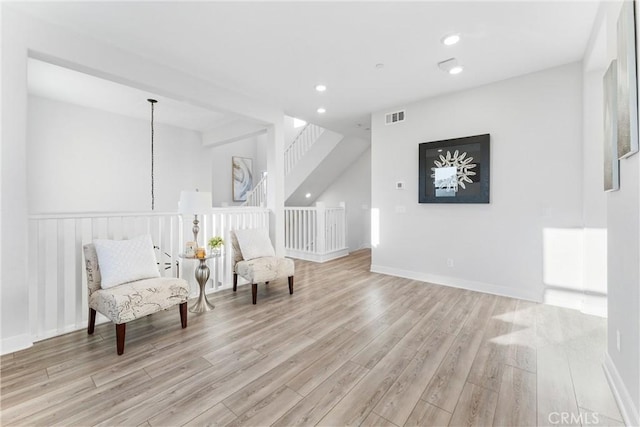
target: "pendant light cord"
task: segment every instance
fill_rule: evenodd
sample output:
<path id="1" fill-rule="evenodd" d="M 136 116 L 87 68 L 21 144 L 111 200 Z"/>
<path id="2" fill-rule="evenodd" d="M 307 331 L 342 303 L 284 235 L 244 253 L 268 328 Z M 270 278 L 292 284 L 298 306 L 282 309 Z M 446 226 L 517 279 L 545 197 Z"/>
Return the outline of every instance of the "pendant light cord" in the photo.
<path id="1" fill-rule="evenodd" d="M 154 183 L 154 104 L 158 101 L 153 99 L 148 99 L 151 105 L 151 208 L 153 212 L 155 206 Z"/>

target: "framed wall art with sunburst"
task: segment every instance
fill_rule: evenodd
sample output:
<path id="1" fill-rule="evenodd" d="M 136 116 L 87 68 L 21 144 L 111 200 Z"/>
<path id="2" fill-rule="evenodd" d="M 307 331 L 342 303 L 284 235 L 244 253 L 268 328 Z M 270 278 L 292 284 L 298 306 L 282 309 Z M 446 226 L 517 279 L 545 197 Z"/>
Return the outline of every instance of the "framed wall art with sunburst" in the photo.
<path id="1" fill-rule="evenodd" d="M 419 144 L 419 203 L 490 203 L 490 134 L 484 134 L 475 136 L 428 142 Z"/>

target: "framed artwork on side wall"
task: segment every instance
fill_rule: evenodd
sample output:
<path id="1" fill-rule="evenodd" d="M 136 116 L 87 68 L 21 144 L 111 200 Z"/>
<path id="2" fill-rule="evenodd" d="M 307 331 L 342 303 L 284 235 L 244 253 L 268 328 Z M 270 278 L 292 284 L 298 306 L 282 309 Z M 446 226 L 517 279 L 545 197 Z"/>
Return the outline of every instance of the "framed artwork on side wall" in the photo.
<path id="1" fill-rule="evenodd" d="M 636 67 L 636 52 L 635 9 L 634 1 L 623 1 L 617 24 L 617 124 L 617 155 L 621 159 L 629 156 L 639 151 L 638 132 L 637 78 Z"/>
<path id="2" fill-rule="evenodd" d="M 619 190 L 619 165 L 617 141 L 617 99 L 617 90 L 616 83 L 617 77 L 616 60 L 613 60 L 603 78 L 604 104 L 604 169 L 604 191 L 612 191 Z"/>
<path id="3" fill-rule="evenodd" d="M 232 186 L 233 200 L 236 202 L 243 202 L 247 200 L 247 194 L 251 191 L 253 186 L 252 167 L 252 160 L 253 159 L 233 156 L 232 159 Z"/>

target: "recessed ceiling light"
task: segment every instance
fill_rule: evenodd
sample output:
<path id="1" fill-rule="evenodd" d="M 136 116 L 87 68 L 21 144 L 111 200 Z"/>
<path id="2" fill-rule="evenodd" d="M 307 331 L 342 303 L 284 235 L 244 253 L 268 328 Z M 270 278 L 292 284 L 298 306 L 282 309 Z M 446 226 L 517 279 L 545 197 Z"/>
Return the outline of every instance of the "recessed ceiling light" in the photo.
<path id="1" fill-rule="evenodd" d="M 315 86 L 315 90 L 319 92 L 323 92 L 326 91 L 327 88 L 326 85 L 322 84 L 318 84 Z"/>
<path id="2" fill-rule="evenodd" d="M 456 58 L 450 58 L 437 64 L 439 68 L 443 71 L 453 75 L 458 74 L 463 71 L 463 66 L 459 64 Z"/>
<path id="3" fill-rule="evenodd" d="M 311 197 L 311 193 L 306 193 L 305 196 L 306 198 L 310 198 Z"/>
<path id="4" fill-rule="evenodd" d="M 442 38 L 441 41 L 444 45 L 449 46 L 453 45 L 459 42 L 460 40 L 460 35 L 458 34 L 452 34 Z"/>
<path id="5" fill-rule="evenodd" d="M 384 64 L 382 63 L 377 63 L 375 66 L 376 69 L 382 69 L 384 68 Z"/>
<path id="6" fill-rule="evenodd" d="M 324 107 L 319 107 L 317 110 L 317 113 L 322 114 L 323 114 L 327 111 L 326 110 Z"/>

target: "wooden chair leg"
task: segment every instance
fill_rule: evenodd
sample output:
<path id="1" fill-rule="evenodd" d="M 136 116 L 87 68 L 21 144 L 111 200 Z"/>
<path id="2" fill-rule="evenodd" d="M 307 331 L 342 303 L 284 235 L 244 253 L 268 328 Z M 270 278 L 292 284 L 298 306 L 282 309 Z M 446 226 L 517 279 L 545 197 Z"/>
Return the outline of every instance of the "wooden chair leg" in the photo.
<path id="1" fill-rule="evenodd" d="M 294 276 L 289 276 L 288 279 L 289 290 L 290 294 L 293 294 Z"/>
<path id="2" fill-rule="evenodd" d="M 186 328 L 187 326 L 187 302 L 184 302 L 179 305 L 180 316 L 182 328 Z"/>
<path id="3" fill-rule="evenodd" d="M 95 323 L 96 314 L 96 310 L 89 308 L 89 319 L 87 332 L 90 335 L 94 333 Z"/>
<path id="4" fill-rule="evenodd" d="M 126 323 L 121 323 L 123 324 L 116 324 L 116 331 L 117 349 L 117 353 L 118 355 L 122 355 L 124 351 L 125 336 L 126 328 Z"/>
<path id="5" fill-rule="evenodd" d="M 236 292 L 237 290 L 238 275 L 235 272 L 233 275 L 233 291 Z"/>
<path id="6" fill-rule="evenodd" d="M 256 304 L 257 300 L 257 283 L 252 283 L 252 300 L 254 305 Z"/>

